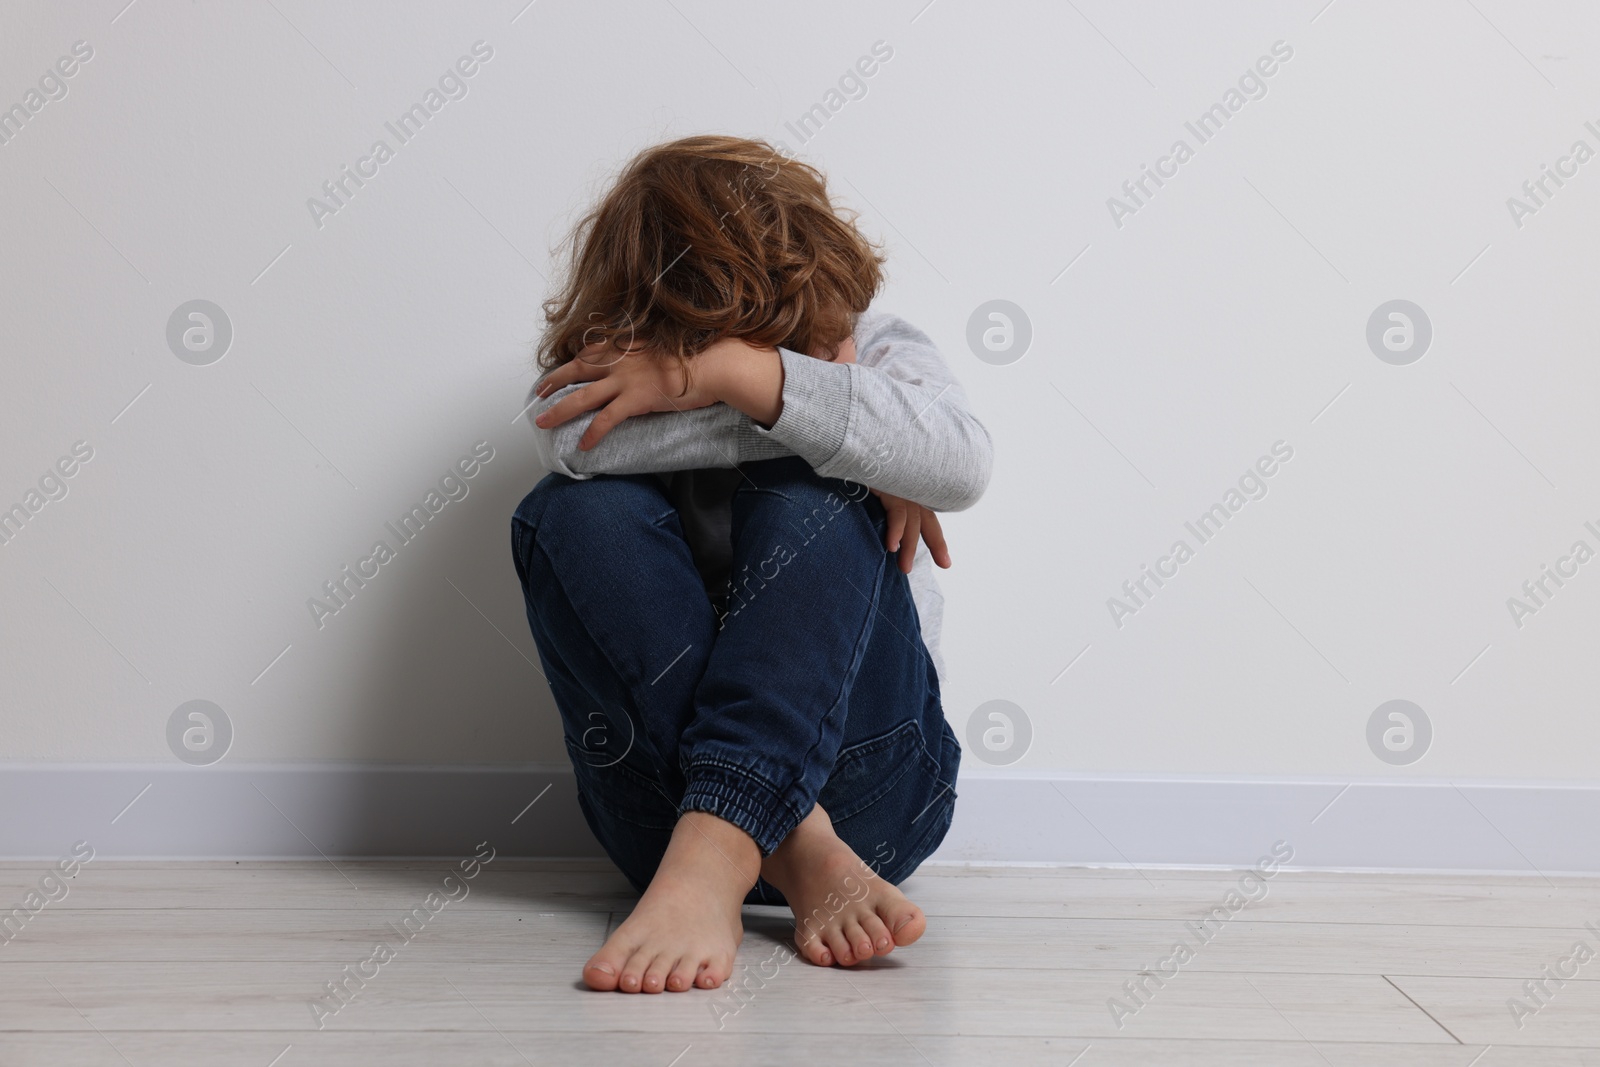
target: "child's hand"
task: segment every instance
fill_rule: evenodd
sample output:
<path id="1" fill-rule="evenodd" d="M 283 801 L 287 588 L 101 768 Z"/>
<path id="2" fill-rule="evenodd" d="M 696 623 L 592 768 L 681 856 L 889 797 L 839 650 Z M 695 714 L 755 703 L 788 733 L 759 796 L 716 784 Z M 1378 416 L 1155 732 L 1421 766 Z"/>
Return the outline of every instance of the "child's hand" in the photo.
<path id="1" fill-rule="evenodd" d="M 718 401 L 701 375 L 686 375 L 685 368 L 676 361 L 641 350 L 626 355 L 610 345 L 596 344 L 586 347 L 578 357 L 550 372 L 538 385 L 537 396 L 545 397 L 570 384 L 586 381 L 591 383 L 559 401 L 535 419 L 536 426 L 546 429 L 558 426 L 588 411 L 599 409 L 577 445 L 584 452 L 596 446 L 609 431 L 631 416 L 652 412 L 679 411 L 709 406 Z"/>
<path id="2" fill-rule="evenodd" d="M 578 442 L 579 450 L 590 450 L 622 421 L 637 414 L 689 410 L 724 401 L 769 428 L 781 414 L 783 377 L 777 349 L 753 345 L 741 339 L 721 337 L 691 359 L 692 374 L 679 363 L 642 348 L 626 355 L 614 346 L 598 343 L 587 346 L 576 358 L 548 373 L 540 383 L 535 395 L 545 398 L 563 387 L 579 382 L 593 383 L 558 402 L 533 421 L 544 430 L 558 426 L 587 411 L 600 409 Z M 843 363 L 856 361 L 854 338 L 848 336 L 833 350 L 810 353 L 818 358 Z"/>
<path id="3" fill-rule="evenodd" d="M 951 567 L 951 560 L 937 515 L 934 511 L 914 502 L 873 489 L 883 506 L 887 517 L 885 546 L 888 551 L 898 551 L 898 559 L 901 571 L 909 575 L 912 570 L 919 536 L 927 545 L 936 564 L 945 570 Z"/>

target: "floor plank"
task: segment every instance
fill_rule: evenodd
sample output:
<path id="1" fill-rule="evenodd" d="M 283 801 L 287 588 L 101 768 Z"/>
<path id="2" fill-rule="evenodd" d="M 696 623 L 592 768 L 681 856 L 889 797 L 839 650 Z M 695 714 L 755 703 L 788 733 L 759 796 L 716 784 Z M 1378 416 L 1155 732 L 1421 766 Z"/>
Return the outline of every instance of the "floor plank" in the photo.
<path id="1" fill-rule="evenodd" d="M 1497 978 L 1393 976 L 1393 981 L 1422 1007 L 1464 1040 L 1499 1045 L 1574 1046 L 1600 1046 L 1600 980 L 1574 979 L 1561 986 L 1550 984 L 1541 1004 L 1529 996 L 1522 983 L 1540 977 L 1539 968 L 1518 979 Z M 1591 961 L 1580 973 L 1600 975 L 1600 961 Z M 1509 1003 L 1519 1001 L 1526 1011 L 1513 1011 Z"/>
<path id="2" fill-rule="evenodd" d="M 451 864 L 304 864 L 172 867 L 95 863 L 70 882 L 67 896 L 46 910 L 91 908 L 410 909 L 451 871 Z M 1600 918 L 1594 882 L 1511 877 L 1496 880 L 1440 878 L 1432 881 L 1401 875 L 1394 883 L 1368 875 L 1316 875 L 1284 871 L 1267 884 L 1265 897 L 1243 912 L 1256 922 L 1351 922 L 1455 926 L 1541 925 L 1551 928 L 1575 928 Z M 1154 872 L 1113 876 L 1080 869 L 986 868 L 975 874 L 943 866 L 921 870 L 904 886 L 930 916 L 984 915 L 1018 917 L 1196 919 L 1221 905 L 1240 877 L 1226 872 Z M 521 910 L 531 905 L 542 911 L 627 911 L 637 896 L 616 870 L 590 863 L 570 869 L 486 866 L 470 886 L 475 906 Z M 19 901 L 38 875 L 31 869 L 0 871 L 0 901 Z"/>
<path id="3" fill-rule="evenodd" d="M 1256 973 L 1403 974 L 1517 979 L 1537 975 L 1545 962 L 1572 944 L 1572 932 L 1521 927 L 1467 927 L 1332 923 L 1255 922 L 1241 917 L 1205 928 L 1210 939 L 1202 943 L 1193 928 L 1172 920 L 997 917 L 937 917 L 914 952 L 921 965 L 970 972 L 985 970 L 1102 970 L 1123 975 L 1159 965 L 1181 938 L 1195 953 L 1186 970 Z M 179 923 L 171 910 L 101 909 L 42 915 L 3 948 L 5 962 L 344 961 L 380 940 L 395 940 L 394 927 L 408 915 L 400 909 L 184 909 Z M 523 962 L 533 957 L 580 966 L 605 939 L 607 913 L 476 908 L 471 899 L 444 907 L 407 944 L 409 958 L 433 962 Z M 751 909 L 747 923 L 773 938 L 782 937 L 790 922 L 783 909 Z"/>
<path id="4" fill-rule="evenodd" d="M 1136 1015 L 1119 1026 L 1107 1003 L 1122 992 L 1123 975 L 1099 971 L 987 972 L 982 983 L 950 970 L 887 964 L 843 974 L 792 962 L 742 1003 L 708 991 L 650 997 L 590 994 L 578 989 L 574 967 L 564 962 L 437 964 L 410 959 L 403 951 L 325 1024 L 327 1029 L 396 1031 L 554 1028 L 572 1024 L 690 1034 L 722 1029 L 780 1034 L 880 1032 L 884 1026 L 919 1034 L 1051 1035 L 1060 1032 L 1109 1037 L 1128 1031 L 1140 1036 L 1389 1041 L 1428 1043 L 1452 1040 L 1381 976 L 1185 973 L 1159 990 Z M 340 970 L 324 962 L 10 964 L 0 968 L 0 1000 L 11 1008 L 0 1029 L 275 1030 L 289 1035 L 316 1029 L 312 1003 Z M 741 961 L 753 964 L 772 947 L 753 938 Z"/>

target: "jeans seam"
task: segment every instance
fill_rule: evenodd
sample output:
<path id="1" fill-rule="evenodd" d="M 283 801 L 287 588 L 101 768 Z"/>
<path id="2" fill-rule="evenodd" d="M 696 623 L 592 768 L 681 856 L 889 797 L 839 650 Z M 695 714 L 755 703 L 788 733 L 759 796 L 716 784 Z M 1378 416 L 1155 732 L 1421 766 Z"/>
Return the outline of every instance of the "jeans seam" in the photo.
<path id="1" fill-rule="evenodd" d="M 816 736 L 802 758 L 800 780 L 803 781 L 823 740 L 823 729 L 844 702 L 846 693 L 858 674 L 866 653 L 882 587 L 882 568 L 880 564 L 877 577 L 860 630 L 855 640 L 851 661 L 840 681 L 838 691 L 827 711 L 818 721 Z M 832 765 L 837 766 L 837 751 Z M 797 781 L 791 790 L 799 786 Z M 828 769 L 831 777 L 833 767 Z"/>

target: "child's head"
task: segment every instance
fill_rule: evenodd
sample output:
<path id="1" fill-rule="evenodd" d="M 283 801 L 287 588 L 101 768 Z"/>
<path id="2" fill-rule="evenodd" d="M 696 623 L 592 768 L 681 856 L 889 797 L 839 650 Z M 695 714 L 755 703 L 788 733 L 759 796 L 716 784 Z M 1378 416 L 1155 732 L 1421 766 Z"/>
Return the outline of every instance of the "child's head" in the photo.
<path id="1" fill-rule="evenodd" d="M 624 348 L 650 347 L 666 355 L 687 359 L 723 335 L 808 353 L 835 345 L 851 334 L 856 316 L 865 311 L 881 285 L 883 256 L 830 201 L 822 173 L 762 142 L 724 136 L 695 136 L 650 147 L 631 161 L 599 204 L 582 219 L 572 234 L 571 262 L 560 290 L 543 305 L 548 328 L 538 347 L 539 364 L 546 369 L 569 361 L 588 344 L 610 341 Z"/>

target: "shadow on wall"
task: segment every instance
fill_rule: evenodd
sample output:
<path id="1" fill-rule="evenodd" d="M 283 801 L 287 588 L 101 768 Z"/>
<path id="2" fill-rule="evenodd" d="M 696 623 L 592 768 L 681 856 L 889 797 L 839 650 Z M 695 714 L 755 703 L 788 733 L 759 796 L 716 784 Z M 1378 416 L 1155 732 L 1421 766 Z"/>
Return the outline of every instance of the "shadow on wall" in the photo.
<path id="1" fill-rule="evenodd" d="M 520 423 L 494 428 L 477 448 L 467 445 L 429 480 L 418 478 L 416 505 L 453 470 L 452 496 L 426 524 L 400 526 L 410 502 L 400 504 L 381 534 L 395 555 L 356 596 L 371 597 L 361 645 L 349 664 L 356 686 L 346 707 L 362 760 L 389 761 L 391 765 L 360 777 L 359 794 L 338 805 L 344 827 L 326 827 L 346 855 L 469 855 L 485 840 L 503 855 L 601 856 L 583 820 L 567 761 L 559 720 L 528 625 L 510 545 L 510 519 L 522 499 L 545 474 L 533 454 L 530 429 Z M 471 478 L 459 477 L 456 459 L 481 461 Z"/>

